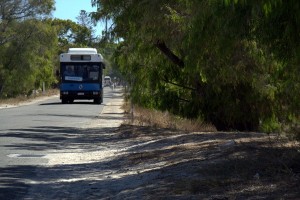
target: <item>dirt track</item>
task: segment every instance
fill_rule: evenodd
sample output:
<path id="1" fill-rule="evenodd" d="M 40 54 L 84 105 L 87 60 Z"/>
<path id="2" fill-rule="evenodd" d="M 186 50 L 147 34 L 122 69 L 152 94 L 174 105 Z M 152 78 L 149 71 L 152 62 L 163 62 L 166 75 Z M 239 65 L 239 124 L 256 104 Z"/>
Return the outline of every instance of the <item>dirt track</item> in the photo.
<path id="1" fill-rule="evenodd" d="M 299 199 L 299 160 L 299 153 L 292 148 L 280 146 L 276 143 L 270 143 L 267 137 L 261 134 L 245 133 L 185 133 L 164 129 L 153 129 L 149 127 L 143 127 L 124 125 L 120 127 L 99 129 L 95 128 L 78 131 L 78 141 L 65 141 L 68 147 L 76 146 L 77 154 L 70 154 L 62 158 L 66 163 L 56 164 L 39 169 L 37 184 L 31 191 L 29 199 L 152 199 Z M 67 161 L 73 157 L 72 163 Z"/>

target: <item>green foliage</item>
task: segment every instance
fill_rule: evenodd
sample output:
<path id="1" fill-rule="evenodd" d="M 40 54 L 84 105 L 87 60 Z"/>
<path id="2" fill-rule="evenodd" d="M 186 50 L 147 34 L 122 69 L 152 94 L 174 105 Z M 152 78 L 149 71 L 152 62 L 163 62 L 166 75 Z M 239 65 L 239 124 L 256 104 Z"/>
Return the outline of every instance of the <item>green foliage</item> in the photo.
<path id="1" fill-rule="evenodd" d="M 294 116 L 292 120 L 299 119 L 300 96 L 299 89 L 299 30 L 299 11 L 300 5 L 299 1 L 265 0 L 228 0 L 220 1 L 212 0 L 148 1 L 110 1 L 94 0 L 93 3 L 98 6 L 99 13 L 95 14 L 95 19 L 111 19 L 115 22 L 110 35 L 121 39 L 115 57 L 116 62 L 122 74 L 126 77 L 132 88 L 131 94 L 135 103 L 143 106 L 165 110 L 189 118 L 200 118 L 213 123 L 221 130 L 256 130 L 260 129 L 267 132 L 278 131 L 291 120 L 289 116 Z"/>
<path id="2" fill-rule="evenodd" d="M 4 49 L 2 62 L 4 67 L 4 76 L 2 84 L 2 96 L 12 97 L 22 93 L 22 94 L 26 94 L 29 90 L 41 88 L 42 82 L 46 82 L 46 85 L 50 86 L 55 80 L 53 76 L 53 57 L 55 52 L 53 47 L 56 43 L 56 35 L 49 24 L 36 20 L 31 19 L 16 23 L 15 31 L 18 36 L 18 40 L 14 40 L 6 44 L 6 48 Z M 18 83 L 18 87 L 16 87 L 16 83 Z"/>
<path id="3" fill-rule="evenodd" d="M 55 81 L 53 74 L 54 62 L 54 55 L 56 58 L 56 53 L 57 35 L 48 22 L 47 17 L 54 8 L 54 0 L 36 1 L 22 1 L 10 0 L 8 1 L 0 1 L 1 10 L 0 11 L 0 50 L 0 97 L 13 97 L 21 94 L 25 94 L 34 89 L 39 89 L 44 81 L 49 88 Z"/>
<path id="4" fill-rule="evenodd" d="M 119 80 L 122 76 L 117 68 L 114 61 L 113 60 L 113 55 L 118 45 L 112 42 L 107 42 L 106 40 L 102 40 L 98 43 L 95 43 L 95 48 L 97 48 L 104 58 L 105 66 L 104 74 L 105 76 L 108 75 L 114 78 L 115 77 L 117 77 Z"/>
<path id="5" fill-rule="evenodd" d="M 59 52 L 66 52 L 68 48 L 73 47 L 87 47 L 91 46 L 93 41 L 92 30 L 89 28 L 83 25 L 81 25 L 70 20 L 66 20 L 56 19 L 50 21 L 53 29 L 56 30 L 58 37 Z"/>

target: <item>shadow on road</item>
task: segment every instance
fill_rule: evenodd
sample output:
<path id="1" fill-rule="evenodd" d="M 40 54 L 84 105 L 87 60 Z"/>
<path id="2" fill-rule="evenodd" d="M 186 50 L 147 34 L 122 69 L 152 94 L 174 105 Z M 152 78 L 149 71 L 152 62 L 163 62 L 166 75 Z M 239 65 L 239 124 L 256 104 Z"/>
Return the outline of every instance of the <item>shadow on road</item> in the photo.
<path id="1" fill-rule="evenodd" d="M 30 185 L 23 182 L 21 180 L 31 179 L 35 179 L 35 169 L 38 167 L 32 166 L 14 166 L 6 168 L 1 168 L 0 175 L 0 199 L 11 199 L 9 200 L 17 199 L 23 199 L 23 198 L 27 193 L 30 186 Z"/>
<path id="2" fill-rule="evenodd" d="M 16 129 L 0 135 L 0 137 L 13 137 L 33 140 L 38 143 L 26 143 L 10 145 L 9 147 L 20 150 L 34 150 L 38 151 L 51 150 L 70 152 L 76 149 L 79 157 L 81 153 L 106 152 L 113 151 L 114 153 L 104 158 L 83 163 L 67 164 L 63 163 L 50 166 L 13 166 L 0 169 L 0 199 L 21 199 L 25 197 L 29 199 L 151 199 L 252 199 L 260 198 L 267 199 L 296 199 L 299 195 L 298 179 L 292 179 L 299 176 L 299 154 L 290 148 L 279 146 L 275 143 L 270 144 L 268 139 L 264 134 L 244 133 L 187 133 L 166 129 L 156 129 L 149 127 L 123 125 L 117 128 L 107 128 L 77 129 L 62 127 L 34 127 L 30 129 Z M 226 146 L 228 141 L 235 141 L 234 145 Z M 294 155 L 293 159 L 283 157 L 286 155 Z M 285 166 L 280 162 L 285 158 Z M 258 173 L 260 178 L 255 177 Z"/>
<path id="3" fill-rule="evenodd" d="M 99 106 L 99 104 L 96 104 L 92 101 L 74 101 L 74 102 L 69 104 L 70 105 L 75 104 L 85 104 Z M 46 106 L 57 105 L 63 105 L 61 106 L 69 105 L 67 104 L 63 104 L 60 102 L 53 102 L 49 103 L 42 103 L 38 105 L 42 106 Z"/>

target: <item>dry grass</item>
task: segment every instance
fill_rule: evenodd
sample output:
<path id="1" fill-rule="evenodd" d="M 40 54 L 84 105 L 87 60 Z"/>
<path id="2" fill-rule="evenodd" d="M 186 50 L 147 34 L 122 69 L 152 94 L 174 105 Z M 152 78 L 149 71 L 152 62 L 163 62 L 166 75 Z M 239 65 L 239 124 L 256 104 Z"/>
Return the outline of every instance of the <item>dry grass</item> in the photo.
<path id="1" fill-rule="evenodd" d="M 50 89 L 45 92 L 46 93 L 39 92 L 35 94 L 33 94 L 29 96 L 25 95 L 21 95 L 17 97 L 14 98 L 0 99 L 0 106 L 1 104 L 8 105 L 17 105 L 21 103 L 26 102 L 26 101 L 41 97 L 45 96 L 49 96 L 56 95 L 60 92 L 56 89 Z"/>
<path id="2" fill-rule="evenodd" d="M 178 117 L 173 115 L 168 112 L 167 111 L 163 112 L 156 110 L 147 109 L 135 106 L 133 110 L 133 121 L 132 118 L 132 114 L 131 109 L 129 104 L 125 104 L 123 108 L 124 108 L 125 112 L 129 115 L 129 119 L 126 123 L 134 125 L 145 126 L 150 126 L 158 128 L 166 128 L 185 131 L 192 132 L 212 132 L 216 131 L 216 129 L 212 124 L 208 124 L 200 120 L 191 120 Z"/>

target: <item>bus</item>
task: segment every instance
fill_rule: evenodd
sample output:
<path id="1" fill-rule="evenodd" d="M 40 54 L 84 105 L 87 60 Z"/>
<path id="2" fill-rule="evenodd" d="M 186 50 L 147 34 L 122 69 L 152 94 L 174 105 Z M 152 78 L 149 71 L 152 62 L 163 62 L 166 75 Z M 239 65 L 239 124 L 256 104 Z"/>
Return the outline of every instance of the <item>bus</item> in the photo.
<path id="1" fill-rule="evenodd" d="M 95 48 L 69 48 L 68 52 L 60 54 L 60 99 L 63 104 L 69 103 L 73 103 L 74 99 L 82 99 L 93 100 L 95 104 L 101 104 L 103 101 L 103 94 L 102 79 L 103 69 L 105 69 L 105 66 L 103 58 L 101 54 L 99 54 Z"/>

